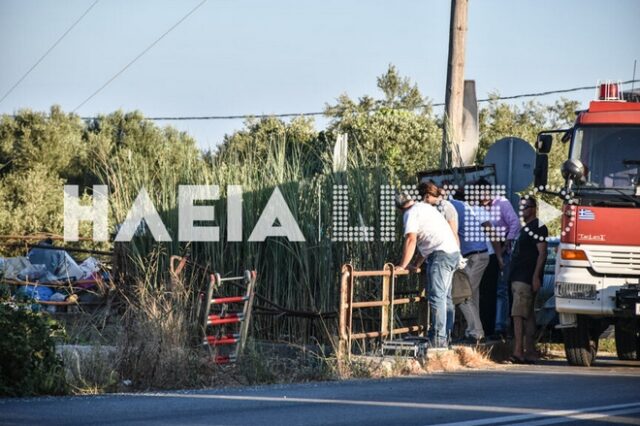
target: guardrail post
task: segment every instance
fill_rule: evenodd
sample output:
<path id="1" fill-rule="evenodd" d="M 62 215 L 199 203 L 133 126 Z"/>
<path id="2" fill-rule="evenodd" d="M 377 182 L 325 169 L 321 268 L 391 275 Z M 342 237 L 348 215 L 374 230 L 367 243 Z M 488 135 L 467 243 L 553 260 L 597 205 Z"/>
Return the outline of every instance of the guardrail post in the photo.
<path id="1" fill-rule="evenodd" d="M 395 326 L 394 315 L 395 293 L 395 285 L 396 281 L 395 270 L 395 265 L 391 263 L 386 263 L 385 268 L 390 272 L 390 294 L 389 317 L 389 336 L 388 340 L 394 340 L 394 330 Z"/>
<path id="2" fill-rule="evenodd" d="M 384 303 L 381 307 L 381 325 L 380 329 L 381 333 L 381 339 L 384 340 L 388 338 L 388 334 L 390 330 L 389 324 L 390 320 L 390 293 L 392 277 L 391 274 L 392 268 L 390 272 L 389 269 L 389 264 L 385 264 L 383 268 L 384 272 L 389 272 L 389 274 L 383 275 L 382 280 L 382 302 Z M 393 268 L 393 265 L 390 266 Z"/>
<path id="3" fill-rule="evenodd" d="M 430 315 L 426 287 L 423 285 L 420 291 L 420 300 L 418 304 L 418 323 L 422 326 L 422 330 L 419 334 L 423 337 L 426 337 L 428 330 L 430 322 L 429 313 Z"/>
<path id="4" fill-rule="evenodd" d="M 213 296 L 213 292 L 215 287 L 220 285 L 220 275 L 216 273 L 210 275 L 210 279 L 209 284 L 207 289 L 206 298 L 204 301 L 204 311 L 202 327 L 202 331 L 203 335 L 206 335 L 206 330 L 208 323 L 208 318 L 209 312 L 211 305 L 211 300 Z"/>
<path id="5" fill-rule="evenodd" d="M 347 302 L 348 306 L 347 325 L 347 357 L 349 360 L 351 356 L 352 340 L 353 314 L 354 284 L 355 278 L 354 269 L 352 265 L 348 263 L 347 268 L 349 273 L 347 283 L 348 281 L 348 291 L 347 295 L 348 297 Z"/>
<path id="6" fill-rule="evenodd" d="M 412 303 L 421 301 L 420 296 L 395 300 L 395 282 L 397 275 L 405 276 L 411 273 L 407 271 L 401 271 L 396 275 L 394 264 L 386 263 L 382 271 L 355 271 L 351 264 L 346 264 L 342 267 L 341 276 L 339 318 L 339 337 L 336 351 L 341 366 L 343 366 L 342 361 L 349 360 L 351 355 L 351 347 L 352 339 L 365 339 L 372 338 L 393 339 L 395 334 L 402 334 L 410 332 L 424 331 L 425 326 L 417 325 L 395 329 L 394 310 L 396 305 Z M 352 328 L 353 318 L 353 309 L 381 307 L 380 331 L 363 331 L 354 334 Z M 361 278 L 372 277 L 382 277 L 382 291 L 381 300 L 354 302 L 355 277 Z M 423 324 L 428 324 L 428 309 L 427 314 L 420 317 Z"/>
<path id="7" fill-rule="evenodd" d="M 342 266 L 341 277 L 340 297 L 339 320 L 339 331 L 338 354 L 338 359 L 343 359 L 345 355 L 350 352 L 350 347 L 348 348 L 350 330 L 348 330 L 351 322 L 349 318 L 350 306 L 350 276 L 353 269 L 350 263 Z"/>
<path id="8" fill-rule="evenodd" d="M 257 272 L 254 270 L 246 270 L 243 275 L 243 282 L 247 289 L 246 292 L 245 297 L 247 297 L 247 303 L 244 304 L 243 315 L 245 319 L 242 324 L 240 333 L 241 339 L 237 347 L 237 352 L 236 357 L 239 358 L 243 351 L 246 344 L 247 337 L 249 332 L 249 328 L 253 305 L 255 294 L 255 289 L 257 278 Z"/>

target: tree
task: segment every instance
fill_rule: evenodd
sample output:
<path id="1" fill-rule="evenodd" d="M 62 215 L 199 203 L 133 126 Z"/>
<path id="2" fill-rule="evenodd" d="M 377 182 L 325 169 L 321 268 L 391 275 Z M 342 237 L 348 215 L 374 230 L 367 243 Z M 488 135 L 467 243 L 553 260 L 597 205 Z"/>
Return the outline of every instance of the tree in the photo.
<path id="1" fill-rule="evenodd" d="M 539 132 L 545 129 L 571 128 L 575 119 L 575 112 L 579 105 L 577 101 L 570 100 L 563 98 L 557 101 L 552 105 L 543 105 L 538 102 L 532 101 L 525 103 L 520 106 L 499 102 L 495 93 L 486 107 L 481 108 L 479 115 L 480 127 L 480 142 L 476 160 L 477 164 L 482 164 L 487 151 L 492 144 L 503 137 L 513 136 L 521 138 L 533 145 Z M 555 186 L 562 185 L 560 170 L 561 163 L 566 160 L 568 152 L 568 145 L 561 143 L 558 138 L 553 145 L 549 158 L 549 184 Z"/>
<path id="2" fill-rule="evenodd" d="M 50 170 L 43 164 L 36 164 L 28 169 L 12 171 L 2 177 L 2 185 L 0 185 L 0 234 L 24 235 L 39 232 L 48 232 L 60 234 L 62 230 L 63 220 L 63 190 L 64 180 Z"/>
<path id="3" fill-rule="evenodd" d="M 136 194 L 142 184 L 157 183 L 159 187 L 175 186 L 183 182 L 191 183 L 184 176 L 184 171 L 190 171 L 196 177 L 200 176 L 205 164 L 194 139 L 186 134 L 170 127 L 160 128 L 137 111 L 126 114 L 120 111 L 85 122 L 74 114 L 66 114 L 58 106 L 53 106 L 48 114 L 23 109 L 13 116 L 3 115 L 0 119 L 0 233 L 22 235 L 42 231 L 61 234 L 63 221 L 63 184 L 79 184 L 84 190 L 97 183 L 108 184 L 122 196 L 124 190 Z M 178 172 L 169 174 L 175 179 L 169 181 L 159 172 L 173 169 Z M 143 180 L 135 171 L 145 171 Z"/>
<path id="4" fill-rule="evenodd" d="M 83 163 L 87 155 L 82 139 L 83 122 L 76 114 L 66 114 L 57 106 L 52 106 L 48 115 L 41 112 L 34 112 L 28 109 L 19 111 L 14 117 L 3 115 L 0 124 L 0 176 L 12 172 L 28 170 L 37 164 L 42 166 L 53 174 L 57 174 L 66 179 L 74 179 L 84 174 Z"/>
<path id="5" fill-rule="evenodd" d="M 339 97 L 335 105 L 327 105 L 324 112 L 332 118 L 327 132 L 334 137 L 340 133 L 346 133 L 352 143 L 357 145 L 364 154 L 362 158 L 352 160 L 360 167 L 381 167 L 402 179 L 413 177 L 419 171 L 436 167 L 439 160 L 439 147 L 441 136 L 441 131 L 432 113 L 431 105 L 421 94 L 418 88 L 407 78 L 402 78 L 394 66 L 390 65 L 386 73 L 377 79 L 377 86 L 383 94 L 383 99 L 375 99 L 366 95 L 356 102 L 344 94 Z"/>
<path id="6" fill-rule="evenodd" d="M 313 144 L 317 136 L 312 119 L 301 117 L 295 118 L 288 123 L 276 117 L 267 117 L 259 119 L 250 118 L 245 121 L 245 128 L 230 135 L 225 135 L 223 143 L 219 146 L 218 151 L 215 155 L 220 159 L 231 160 L 240 160 L 250 157 L 260 157 L 265 155 L 276 141 L 284 139 L 308 147 Z"/>
<path id="7" fill-rule="evenodd" d="M 48 114 L 26 110 L 21 110 L 14 116 L 3 115 L 0 122 L 0 234 L 27 234 L 41 231 L 61 233 L 63 197 L 62 188 L 64 182 L 81 179 L 86 173 L 85 163 L 87 156 L 86 147 L 82 140 L 83 121 L 75 114 L 66 114 L 57 106 L 53 106 Z"/>

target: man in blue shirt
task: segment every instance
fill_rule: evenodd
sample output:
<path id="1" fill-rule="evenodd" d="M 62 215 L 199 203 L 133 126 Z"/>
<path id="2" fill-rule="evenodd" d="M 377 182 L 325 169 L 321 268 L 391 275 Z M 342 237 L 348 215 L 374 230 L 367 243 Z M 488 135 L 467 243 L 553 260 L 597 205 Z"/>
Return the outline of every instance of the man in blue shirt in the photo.
<path id="1" fill-rule="evenodd" d="M 472 206 L 463 201 L 463 192 L 459 191 L 451 201 L 458 214 L 458 234 L 460 242 L 460 250 L 463 256 L 467 261 L 464 271 L 469 278 L 472 292 L 471 298 L 459 305 L 467 323 L 464 342 L 469 343 L 478 343 L 485 339 L 484 332 L 480 318 L 479 308 L 480 304 L 480 283 L 485 269 L 489 263 L 489 257 L 485 232 L 489 233 L 492 226 L 489 221 L 482 222 Z M 498 243 L 494 243 L 494 248 Z"/>

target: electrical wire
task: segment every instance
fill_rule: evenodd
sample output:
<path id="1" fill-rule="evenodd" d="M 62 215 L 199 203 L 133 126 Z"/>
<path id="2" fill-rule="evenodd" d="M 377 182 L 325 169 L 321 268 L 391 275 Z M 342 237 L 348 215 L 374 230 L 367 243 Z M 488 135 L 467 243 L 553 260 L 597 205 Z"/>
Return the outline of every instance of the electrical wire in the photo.
<path id="1" fill-rule="evenodd" d="M 43 61 L 48 55 L 65 37 L 91 10 L 100 0 L 95 0 L 77 20 L 64 32 L 44 54 L 32 65 L 12 87 L 6 92 L 0 100 L 0 103 L 11 94 L 16 87 Z"/>
<path id="2" fill-rule="evenodd" d="M 598 88 L 598 86 L 584 86 L 568 89 L 564 89 L 549 91 L 535 93 L 523 94 L 518 95 L 495 98 L 494 99 L 504 100 L 508 100 L 521 98 L 532 97 L 544 96 L 554 94 L 574 92 L 576 91 L 591 90 Z M 621 85 L 628 84 L 636 82 L 640 80 L 629 80 L 620 83 Z M 478 100 L 478 102 L 487 102 L 492 100 L 492 98 L 487 98 Z"/>
<path id="3" fill-rule="evenodd" d="M 208 0 L 203 0 L 185 15 L 140 53 L 131 61 L 113 76 L 109 79 L 99 88 L 78 105 L 78 106 L 72 110 L 75 112 L 89 101 L 129 68 L 132 65 L 150 50 L 167 35 L 172 31 L 204 4 Z"/>
<path id="4" fill-rule="evenodd" d="M 297 113 L 259 114 L 226 115 L 208 116 L 171 116 L 145 117 L 146 120 L 155 121 L 169 121 L 224 120 L 231 120 L 253 118 L 267 118 L 271 117 L 280 118 L 296 117 L 325 116 L 326 112 L 301 112 Z M 484 103 L 499 100 L 511 100 L 525 98 L 545 96 L 554 94 L 569 93 L 579 91 L 596 89 L 599 86 L 583 86 L 573 88 L 548 91 L 507 96 L 500 96 L 481 99 L 477 100 L 478 103 Z M 430 107 L 444 106 L 444 103 L 427 103 L 419 106 L 415 109 Z M 640 80 L 629 80 L 619 83 L 624 85 L 636 82 L 640 82 Z M 86 120 L 91 120 L 97 117 L 81 117 Z M 370 111 L 376 111 L 383 108 L 375 108 Z M 403 109 L 401 108 L 389 108 L 392 109 Z"/>

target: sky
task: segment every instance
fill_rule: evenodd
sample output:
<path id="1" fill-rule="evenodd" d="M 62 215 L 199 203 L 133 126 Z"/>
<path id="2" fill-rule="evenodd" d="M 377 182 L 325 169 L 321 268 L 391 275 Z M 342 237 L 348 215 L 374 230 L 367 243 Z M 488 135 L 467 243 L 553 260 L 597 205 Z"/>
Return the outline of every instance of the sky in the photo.
<path id="1" fill-rule="evenodd" d="M 200 4 L 202 0 L 99 0 L 31 72 L 25 74 L 86 11 L 96 0 L 0 0 L 0 99 L 24 76 L 24 80 L 0 103 L 0 113 L 12 114 L 23 108 L 47 112 L 54 103 L 85 118 L 118 110 L 140 110 L 146 117 L 245 115 L 310 112 L 321 111 L 343 93 L 355 98 L 365 95 L 380 96 L 375 81 L 391 64 L 395 65 L 402 76 L 409 77 L 434 104 L 444 101 L 450 14 L 450 0 L 407 0 L 385 1 L 327 0 L 317 1 L 273 0 L 269 1 L 208 0 L 158 41 L 160 37 Z M 602 79 L 632 80 L 635 60 L 640 60 L 640 0 L 469 0 L 465 78 L 475 80 L 478 98 L 484 98 L 493 91 L 505 96 L 593 85 Z M 203 149 L 214 148 L 228 134 L 243 127 L 242 119 L 218 121 L 160 121 L 159 125 L 172 125 L 191 134 Z M 588 90 L 564 95 L 586 107 L 595 92 Z M 535 98 L 541 103 L 554 103 L 559 94 Z M 319 130 L 327 124 L 321 116 L 315 120 Z M 116 75 L 111 83 L 87 101 L 90 96 Z M 142 53 L 132 65 L 117 74 Z"/>

